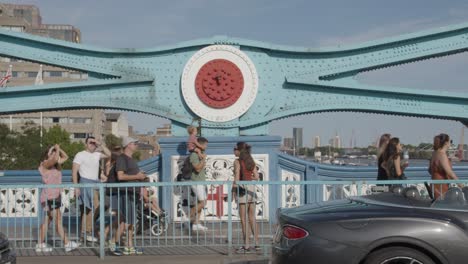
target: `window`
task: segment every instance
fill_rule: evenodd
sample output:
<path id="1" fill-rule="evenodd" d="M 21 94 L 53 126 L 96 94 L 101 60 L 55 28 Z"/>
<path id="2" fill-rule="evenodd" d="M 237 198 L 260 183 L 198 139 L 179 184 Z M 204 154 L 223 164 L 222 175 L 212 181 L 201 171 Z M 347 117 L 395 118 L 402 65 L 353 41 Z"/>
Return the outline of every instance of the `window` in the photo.
<path id="1" fill-rule="evenodd" d="M 74 139 L 85 139 L 87 136 L 87 134 L 85 133 L 74 133 L 73 135 Z"/>
<path id="2" fill-rule="evenodd" d="M 14 9 L 14 16 L 17 17 L 22 17 L 24 14 L 24 10 L 20 9 Z"/>
<path id="3" fill-rule="evenodd" d="M 70 118 L 70 123 L 81 124 L 89 124 L 91 123 L 91 119 L 89 118 Z"/>
<path id="4" fill-rule="evenodd" d="M 17 32 L 24 32 L 24 27 L 20 26 L 9 26 L 5 25 L 0 27 L 3 29 L 4 29 Z"/>
<path id="5" fill-rule="evenodd" d="M 12 71 L 12 77 L 18 77 L 18 72 L 16 71 Z"/>
<path id="6" fill-rule="evenodd" d="M 53 117 L 52 120 L 53 123 L 59 123 L 60 119 L 59 117 Z"/>
<path id="7" fill-rule="evenodd" d="M 50 71 L 49 74 L 50 77 L 62 77 L 62 72 L 60 71 Z"/>
<path id="8" fill-rule="evenodd" d="M 36 77 L 37 76 L 37 72 L 27 72 L 27 76 L 31 78 L 32 77 Z"/>

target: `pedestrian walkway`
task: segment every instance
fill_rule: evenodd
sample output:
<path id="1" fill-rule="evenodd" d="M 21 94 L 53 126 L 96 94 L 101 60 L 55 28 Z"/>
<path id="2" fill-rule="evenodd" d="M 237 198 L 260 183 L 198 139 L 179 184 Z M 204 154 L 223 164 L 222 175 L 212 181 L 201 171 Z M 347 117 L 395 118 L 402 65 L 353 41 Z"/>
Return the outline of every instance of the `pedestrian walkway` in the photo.
<path id="1" fill-rule="evenodd" d="M 80 264 L 86 263 L 89 264 L 125 264 L 130 262 L 141 264 L 151 264 L 155 263 L 162 264 L 188 264 L 186 263 L 195 264 L 268 264 L 270 261 L 262 256 L 254 255 L 234 255 L 231 257 L 219 254 L 215 254 L 213 255 L 168 255 L 162 256 L 146 255 L 140 256 L 118 257 L 108 256 L 103 259 L 102 260 L 93 256 L 54 256 L 53 261 L 55 263 Z M 42 257 L 18 257 L 17 263 L 26 264 L 48 264 L 52 261 L 50 258 Z"/>

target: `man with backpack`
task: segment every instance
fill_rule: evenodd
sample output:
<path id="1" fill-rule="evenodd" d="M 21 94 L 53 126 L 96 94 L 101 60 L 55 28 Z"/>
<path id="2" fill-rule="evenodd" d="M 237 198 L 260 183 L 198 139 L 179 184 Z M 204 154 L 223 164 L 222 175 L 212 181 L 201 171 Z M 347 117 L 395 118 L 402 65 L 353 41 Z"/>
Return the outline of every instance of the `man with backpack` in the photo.
<path id="1" fill-rule="evenodd" d="M 208 228 L 200 224 L 200 218 L 202 211 L 206 204 L 207 196 L 207 190 L 206 185 L 192 185 L 191 188 L 196 200 L 196 204 L 191 208 L 190 213 L 190 219 L 193 231 L 204 231 L 208 230 Z M 206 181 L 206 155 L 203 150 L 199 150 L 201 151 L 201 156 L 195 152 L 191 152 L 189 158 L 191 170 L 191 175 L 190 180 L 194 182 L 202 182 Z M 199 137 L 197 140 L 198 144 L 205 149 L 206 149 L 208 142 L 207 138 Z"/>

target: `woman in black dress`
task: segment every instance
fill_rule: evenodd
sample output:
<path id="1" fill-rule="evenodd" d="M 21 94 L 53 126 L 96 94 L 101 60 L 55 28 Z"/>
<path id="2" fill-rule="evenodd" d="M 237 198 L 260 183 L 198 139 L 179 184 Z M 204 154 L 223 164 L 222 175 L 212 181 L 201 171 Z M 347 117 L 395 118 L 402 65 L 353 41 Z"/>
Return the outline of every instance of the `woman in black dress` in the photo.
<path id="1" fill-rule="evenodd" d="M 389 141 L 391 137 L 391 135 L 389 134 L 384 134 L 380 137 L 379 144 L 379 148 L 377 152 L 377 156 L 378 160 L 377 164 L 378 168 L 378 175 L 377 180 L 388 180 L 388 177 L 386 171 L 382 166 L 382 164 L 384 161 L 383 157 L 383 153 L 384 153 Z"/>

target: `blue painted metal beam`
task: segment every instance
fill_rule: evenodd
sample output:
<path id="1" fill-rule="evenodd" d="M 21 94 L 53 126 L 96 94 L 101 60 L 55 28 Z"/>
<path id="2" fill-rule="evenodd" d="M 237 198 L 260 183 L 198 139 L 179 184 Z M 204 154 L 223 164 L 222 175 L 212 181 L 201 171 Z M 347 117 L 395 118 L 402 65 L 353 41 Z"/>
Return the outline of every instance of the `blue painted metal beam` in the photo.
<path id="1" fill-rule="evenodd" d="M 181 90 L 181 76 L 187 62 L 201 49 L 213 45 L 227 45 L 240 50 L 254 63 L 258 76 L 258 91 L 253 103 L 244 114 L 228 121 L 217 122 L 201 119 L 204 135 L 211 136 L 267 135 L 269 122 L 290 116 L 329 111 L 354 111 L 455 120 L 468 123 L 468 94 L 431 91 L 398 87 L 372 86 L 359 83 L 353 78 L 357 73 L 463 52 L 468 49 L 468 23 L 344 47 L 315 49 L 280 46 L 261 42 L 221 36 L 181 43 L 171 46 L 148 49 L 106 49 L 0 30 L 0 55 L 38 62 L 88 72 L 91 77 L 89 81 L 61 84 L 48 84 L 43 86 L 0 89 L 0 114 L 60 109 L 105 108 L 132 110 L 156 115 L 173 120 L 174 135 L 186 134 L 184 127 L 199 118 L 184 100 Z"/>

